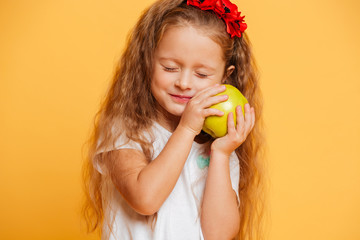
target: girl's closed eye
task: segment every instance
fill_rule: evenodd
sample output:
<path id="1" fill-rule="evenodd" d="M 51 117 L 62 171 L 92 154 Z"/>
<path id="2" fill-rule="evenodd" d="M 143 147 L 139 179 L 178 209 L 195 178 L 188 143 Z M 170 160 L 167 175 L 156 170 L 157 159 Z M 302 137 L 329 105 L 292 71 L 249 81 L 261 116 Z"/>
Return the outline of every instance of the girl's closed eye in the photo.
<path id="1" fill-rule="evenodd" d="M 200 78 L 207 78 L 209 75 L 208 74 L 196 72 L 196 75 Z"/>
<path id="2" fill-rule="evenodd" d="M 162 65 L 164 66 L 162 66 L 164 71 L 171 72 L 177 72 L 178 70 L 178 68 L 176 67 L 169 67 Z"/>

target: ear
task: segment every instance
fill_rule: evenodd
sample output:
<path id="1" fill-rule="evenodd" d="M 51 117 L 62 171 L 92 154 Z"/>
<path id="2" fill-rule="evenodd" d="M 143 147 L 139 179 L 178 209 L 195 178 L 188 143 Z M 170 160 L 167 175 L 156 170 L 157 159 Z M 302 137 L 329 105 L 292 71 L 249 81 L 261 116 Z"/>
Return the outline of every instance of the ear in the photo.
<path id="1" fill-rule="evenodd" d="M 222 80 L 222 84 L 226 83 L 227 82 L 227 78 L 231 75 L 235 68 L 232 64 L 231 66 L 230 66 L 226 69 L 226 73 L 224 73 L 224 76 Z"/>

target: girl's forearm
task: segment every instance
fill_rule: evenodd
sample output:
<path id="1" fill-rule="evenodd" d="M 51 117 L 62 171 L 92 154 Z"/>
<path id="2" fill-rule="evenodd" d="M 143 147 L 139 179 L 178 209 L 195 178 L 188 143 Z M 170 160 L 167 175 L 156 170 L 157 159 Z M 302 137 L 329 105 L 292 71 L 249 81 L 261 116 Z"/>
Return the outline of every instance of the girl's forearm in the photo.
<path id="1" fill-rule="evenodd" d="M 164 148 L 159 155 L 144 168 L 140 172 L 137 179 L 139 190 L 147 203 L 151 206 L 148 213 L 150 215 L 156 212 L 161 206 L 173 189 L 180 175 L 189 153 L 191 149 L 195 134 L 184 128 L 178 127 L 172 134 Z"/>
<path id="2" fill-rule="evenodd" d="M 238 234 L 240 219 L 236 194 L 232 188 L 230 176 L 229 161 L 229 157 L 214 151 L 212 151 L 204 195 L 202 204 L 201 221 L 202 231 L 206 240 L 217 239 L 231 239 Z"/>

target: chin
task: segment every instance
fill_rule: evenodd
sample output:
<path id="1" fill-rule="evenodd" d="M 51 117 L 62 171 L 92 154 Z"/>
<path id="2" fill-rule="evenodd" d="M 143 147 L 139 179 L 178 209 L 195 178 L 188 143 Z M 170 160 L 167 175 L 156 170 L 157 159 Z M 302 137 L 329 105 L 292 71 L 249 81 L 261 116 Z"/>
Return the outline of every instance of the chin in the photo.
<path id="1" fill-rule="evenodd" d="M 185 109 L 185 106 L 178 106 L 174 105 L 170 106 L 164 105 L 159 104 L 157 107 L 160 112 L 165 116 L 167 116 L 171 118 L 174 117 L 181 117 Z"/>
<path id="2" fill-rule="evenodd" d="M 177 110 L 169 111 L 170 114 L 177 117 L 181 117 L 184 111 L 184 109 L 180 110 Z"/>

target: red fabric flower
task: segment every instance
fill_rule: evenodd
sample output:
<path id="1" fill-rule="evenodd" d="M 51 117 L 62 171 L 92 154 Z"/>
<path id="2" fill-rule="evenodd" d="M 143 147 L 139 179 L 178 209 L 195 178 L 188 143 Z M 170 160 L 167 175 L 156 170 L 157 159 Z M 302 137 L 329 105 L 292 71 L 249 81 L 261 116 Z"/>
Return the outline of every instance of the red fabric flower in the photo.
<path id="1" fill-rule="evenodd" d="M 219 18 L 223 19 L 225 23 L 227 28 L 227 32 L 231 35 L 231 39 L 235 36 L 241 37 L 241 33 L 245 31 L 248 25 L 244 21 L 244 16 L 241 17 L 236 5 L 232 3 L 228 0 L 187 0 L 187 4 L 193 6 L 200 8 L 202 10 L 210 10 L 214 12 Z"/>

